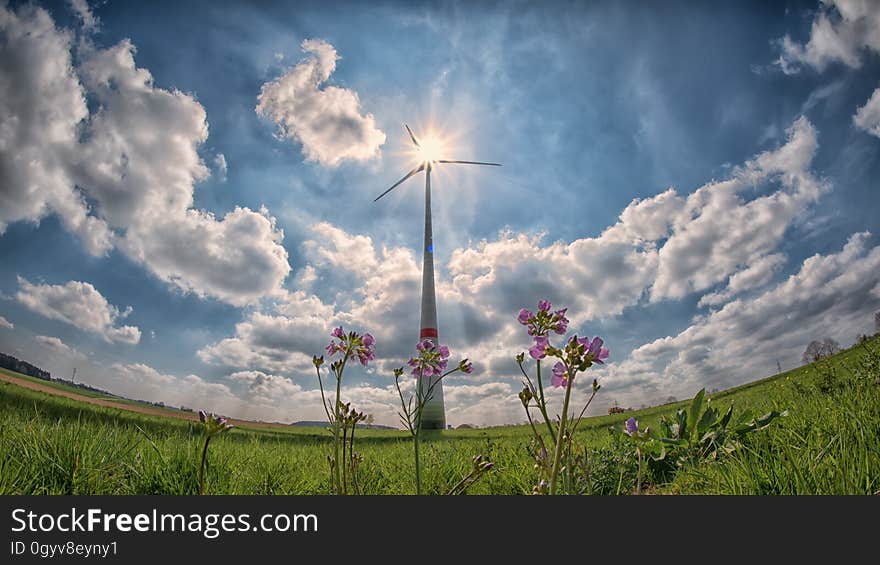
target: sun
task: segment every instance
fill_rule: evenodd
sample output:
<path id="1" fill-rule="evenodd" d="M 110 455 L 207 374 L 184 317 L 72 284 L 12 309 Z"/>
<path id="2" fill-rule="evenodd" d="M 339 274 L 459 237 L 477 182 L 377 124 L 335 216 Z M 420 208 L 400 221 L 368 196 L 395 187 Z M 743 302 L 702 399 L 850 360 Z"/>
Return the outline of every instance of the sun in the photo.
<path id="1" fill-rule="evenodd" d="M 444 158 L 445 148 L 443 141 L 437 137 L 429 136 L 419 140 L 419 146 L 417 150 L 417 156 L 420 161 L 425 162 L 433 162 Z"/>

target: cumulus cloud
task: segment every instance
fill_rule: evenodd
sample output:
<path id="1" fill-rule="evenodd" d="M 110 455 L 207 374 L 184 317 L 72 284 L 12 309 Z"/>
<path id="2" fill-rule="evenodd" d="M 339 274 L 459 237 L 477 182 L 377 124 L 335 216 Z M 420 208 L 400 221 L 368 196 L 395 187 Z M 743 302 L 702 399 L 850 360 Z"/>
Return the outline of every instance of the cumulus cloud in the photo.
<path id="1" fill-rule="evenodd" d="M 69 4 L 79 20 L 81 21 L 82 29 L 87 32 L 96 32 L 100 24 L 100 19 L 95 16 L 88 4 L 87 0 L 69 0 Z"/>
<path id="2" fill-rule="evenodd" d="M 5 172 L 0 191 L 0 234 L 11 221 L 36 221 L 55 212 L 70 231 L 77 234 L 88 251 L 99 256 L 115 246 L 163 280 L 181 289 L 242 306 L 278 292 L 290 268 L 282 242 L 283 234 L 268 211 L 237 207 L 220 218 L 192 207 L 195 185 L 209 176 L 209 170 L 197 153 L 207 138 L 208 126 L 204 109 L 192 95 L 155 86 L 151 72 L 135 65 L 135 46 L 128 39 L 103 50 L 84 40 L 78 42 L 78 67 L 71 64 L 72 33 L 57 28 L 46 10 L 25 5 L 15 12 L 0 6 L 0 26 L 4 39 L 0 46 L 0 115 L 0 166 Z M 86 102 L 87 92 L 96 107 L 90 115 Z"/>
<path id="3" fill-rule="evenodd" d="M 72 164 L 77 158 L 78 125 L 88 116 L 85 94 L 73 67 L 70 52 L 72 34 L 56 28 L 49 14 L 43 9 L 25 4 L 15 13 L 3 5 L 0 10 L 0 107 L 0 169 L 4 172 L 0 187 L 0 236 L 10 223 L 22 220 L 36 222 L 49 213 L 56 213 L 66 228 L 77 235 L 88 252 L 97 255 L 105 254 L 112 246 L 112 233 L 105 221 L 95 216 L 84 195 L 76 188 Z"/>
<path id="4" fill-rule="evenodd" d="M 33 340 L 40 346 L 54 356 L 63 356 L 70 360 L 81 360 L 87 358 L 82 353 L 64 343 L 61 339 L 52 336 L 36 335 Z"/>
<path id="5" fill-rule="evenodd" d="M 862 0 L 823 0 L 824 6 L 819 10 L 812 23 L 809 40 L 804 46 L 787 35 L 780 41 L 782 52 L 777 63 L 786 74 L 794 74 L 800 70 L 801 65 L 807 65 L 821 72 L 830 64 L 839 62 L 856 69 L 862 65 L 862 52 L 866 50 L 880 52 L 880 3 Z"/>
<path id="6" fill-rule="evenodd" d="M 329 166 L 335 166 L 346 159 L 364 161 L 379 155 L 379 149 L 385 140 L 385 134 L 377 128 L 372 114 L 361 115 L 359 96 L 354 90 L 333 86 L 322 86 L 334 72 L 338 58 L 335 48 L 324 40 L 309 39 L 302 42 L 302 49 L 308 56 L 280 77 L 262 86 L 256 109 L 257 113 L 271 119 L 278 127 L 279 138 L 294 140 L 302 145 L 302 149 L 307 159 Z"/>
<path id="7" fill-rule="evenodd" d="M 312 366 L 312 355 L 321 353 L 329 340 L 329 327 L 336 321 L 333 306 L 326 305 L 316 297 L 296 291 L 277 304 L 273 313 L 253 312 L 235 327 L 235 336 L 207 346 L 198 351 L 198 357 L 204 362 L 228 367 L 258 369 L 279 372 L 306 371 Z"/>
<path id="8" fill-rule="evenodd" d="M 116 324 L 131 312 L 130 308 L 123 311 L 112 305 L 89 283 L 77 281 L 70 281 L 63 285 L 33 284 L 21 277 L 17 277 L 20 289 L 15 296 L 17 301 L 33 311 L 45 317 L 67 323 L 85 331 L 100 335 L 105 341 L 135 344 L 139 342 L 141 335 L 140 329 L 135 326 L 120 326 Z"/>
<path id="9" fill-rule="evenodd" d="M 14 329 L 14 324 L 6 319 L 5 317 L 1 316 L 0 317 L 0 328 L 11 329 L 9 330 Z"/>
<path id="10" fill-rule="evenodd" d="M 732 178 L 718 182 L 710 182 L 688 195 L 683 210 L 675 217 L 672 233 L 659 252 L 659 267 L 651 291 L 651 299 L 681 298 L 692 292 L 703 290 L 722 281 L 735 271 L 769 254 L 782 240 L 789 226 L 819 198 L 828 186 L 811 172 L 810 166 L 818 145 L 817 133 L 813 125 L 804 117 L 800 117 L 789 129 L 786 143 L 778 148 L 760 154 L 736 169 Z M 780 189 L 745 202 L 743 198 L 746 191 L 767 183 L 775 183 Z"/>
<path id="11" fill-rule="evenodd" d="M 212 296 L 238 306 L 255 302 L 260 298 L 281 293 L 280 287 L 290 270 L 287 252 L 282 245 L 283 231 L 276 227 L 276 221 L 265 208 L 257 212 L 245 208 L 237 207 L 220 219 L 205 211 L 190 209 L 183 214 L 156 218 L 147 226 L 127 237 L 122 246 L 130 256 L 144 263 L 153 274 L 182 290 L 192 292 L 200 296 Z"/>
<path id="12" fill-rule="evenodd" d="M 114 389 L 131 398 L 160 402 L 175 406 L 184 406 L 197 409 L 203 408 L 226 413 L 243 403 L 225 384 L 208 381 L 192 374 L 181 377 L 163 373 L 148 365 L 141 363 L 131 363 L 127 364 L 117 363 L 109 367 L 109 375 L 102 378 L 113 383 Z"/>
<path id="13" fill-rule="evenodd" d="M 876 137 L 880 137 L 880 88 L 876 88 L 872 95 L 864 105 L 858 108 L 853 118 L 853 123 L 859 128 Z"/>
<path id="14" fill-rule="evenodd" d="M 784 255 L 778 253 L 761 257 L 746 268 L 731 275 L 727 286 L 724 290 L 704 295 L 700 300 L 698 306 L 713 306 L 721 304 L 738 294 L 747 290 L 759 288 L 767 284 L 784 264 L 786 259 Z"/>
<path id="15" fill-rule="evenodd" d="M 803 349 L 810 340 L 830 335 L 842 343 L 852 342 L 860 333 L 869 333 L 872 322 L 872 314 L 880 305 L 880 297 L 872 291 L 880 281 L 880 247 L 868 248 L 869 233 L 857 233 L 852 236 L 841 251 L 828 255 L 816 255 L 805 260 L 797 273 L 750 300 L 737 299 L 697 321 L 679 334 L 659 339 L 636 348 L 624 362 L 609 365 L 602 389 L 615 392 L 634 402 L 674 395 L 684 397 L 692 395 L 701 387 L 724 387 L 733 386 L 775 372 L 778 359 L 788 368 L 799 362 Z"/>

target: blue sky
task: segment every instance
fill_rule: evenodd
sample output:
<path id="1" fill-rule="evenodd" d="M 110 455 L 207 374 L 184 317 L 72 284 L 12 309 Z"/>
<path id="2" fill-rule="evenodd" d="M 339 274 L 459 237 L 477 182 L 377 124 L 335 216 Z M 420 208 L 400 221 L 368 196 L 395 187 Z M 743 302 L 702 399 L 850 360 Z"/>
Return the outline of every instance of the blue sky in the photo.
<path id="1" fill-rule="evenodd" d="M 209 408 L 235 416 L 284 421 L 318 418 L 322 413 L 309 360 L 325 343 L 334 324 L 375 333 L 379 360 L 370 370 L 348 374 L 346 395 L 381 422 L 394 423 L 392 368 L 403 363 L 417 338 L 423 202 L 419 176 L 373 205 L 372 199 L 414 166 L 403 122 L 423 135 L 432 128 L 447 140 L 448 157 L 503 162 L 503 168 L 442 168 L 433 179 L 440 339 L 476 362 L 475 374 L 446 383 L 449 423 L 497 424 L 522 421 L 514 355 L 531 345 L 514 314 L 544 298 L 569 308 L 573 331 L 605 338 L 613 362 L 595 373 L 604 384 L 597 413 L 614 401 L 630 407 L 744 382 L 797 364 L 808 340 L 829 336 L 848 346 L 860 333 L 874 332 L 873 312 L 880 308 L 880 6 L 872 2 L 691 3 L 404 3 L 74 2 L 6 4 L 0 10 L 0 114 L 5 125 L 0 130 L 0 349 L 66 376 L 134 397 Z"/>

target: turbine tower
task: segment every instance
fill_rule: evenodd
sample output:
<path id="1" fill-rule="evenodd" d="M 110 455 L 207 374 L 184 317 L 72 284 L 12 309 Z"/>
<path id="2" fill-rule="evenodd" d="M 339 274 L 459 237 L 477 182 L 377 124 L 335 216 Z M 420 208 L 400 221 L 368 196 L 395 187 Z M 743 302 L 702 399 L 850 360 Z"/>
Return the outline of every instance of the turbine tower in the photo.
<path id="1" fill-rule="evenodd" d="M 421 144 L 407 124 L 403 124 L 418 152 L 420 164 L 376 198 L 374 203 L 408 179 L 421 171 L 425 171 L 425 223 L 423 257 L 423 268 L 419 340 L 430 338 L 435 344 L 439 344 L 434 276 L 431 200 L 431 170 L 438 164 L 459 164 L 501 166 L 497 163 L 439 159 L 440 146 L 436 141 L 428 140 Z M 446 425 L 442 383 L 437 383 L 439 376 L 433 376 L 428 379 L 419 380 L 419 386 L 422 393 L 426 393 L 429 388 L 436 383 L 431 396 L 426 402 L 422 414 L 421 429 L 445 429 Z"/>

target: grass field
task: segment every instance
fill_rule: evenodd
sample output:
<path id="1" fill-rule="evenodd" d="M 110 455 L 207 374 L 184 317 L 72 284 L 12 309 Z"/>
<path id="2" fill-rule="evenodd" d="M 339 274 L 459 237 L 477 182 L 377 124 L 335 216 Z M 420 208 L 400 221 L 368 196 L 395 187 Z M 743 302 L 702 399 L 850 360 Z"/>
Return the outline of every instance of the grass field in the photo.
<path id="1" fill-rule="evenodd" d="M 789 415 L 774 422 L 768 429 L 749 435 L 740 449 L 717 460 L 698 462 L 671 470 L 665 463 L 650 463 L 644 480 L 647 492 L 697 494 L 874 494 L 880 491 L 880 338 L 876 338 L 817 363 L 712 395 L 712 406 L 725 408 L 732 403 L 737 411 L 748 408 L 759 414 L 774 409 L 787 409 Z M 94 405 L 0 382 L 0 494 L 196 494 L 203 432 L 198 423 Z M 330 490 L 327 460 L 331 438 L 320 428 L 239 426 L 211 441 L 206 491 L 211 494 L 327 494 Z M 468 494 L 530 494 L 536 478 L 527 448 L 531 436 L 527 426 L 441 432 L 422 444 L 423 491 L 443 495 L 471 468 L 471 458 L 478 453 L 490 456 L 497 466 L 470 489 Z M 583 455 L 580 491 L 586 494 L 631 494 L 635 488 L 637 467 L 634 449 L 628 437 L 608 430 L 632 415 L 651 426 L 687 403 L 681 402 L 618 415 L 589 418 L 581 425 L 573 442 Z M 363 454 L 358 483 L 364 494 L 399 494 L 415 492 L 410 443 L 404 431 L 358 430 L 357 451 Z"/>

